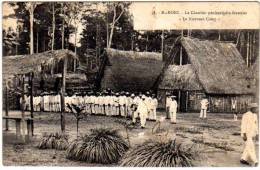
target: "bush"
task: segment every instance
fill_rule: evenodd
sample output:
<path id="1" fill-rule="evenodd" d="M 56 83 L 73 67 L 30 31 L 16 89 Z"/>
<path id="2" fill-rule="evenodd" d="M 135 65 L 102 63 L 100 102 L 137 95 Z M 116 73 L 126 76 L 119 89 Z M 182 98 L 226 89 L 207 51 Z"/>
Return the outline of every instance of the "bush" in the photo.
<path id="1" fill-rule="evenodd" d="M 196 155 L 194 151 L 193 153 L 192 147 L 185 149 L 181 144 L 177 144 L 175 140 L 171 141 L 169 141 L 165 143 L 159 142 L 154 142 L 148 141 L 128 151 L 120 162 L 121 166 L 138 167 L 188 167 L 193 166 L 193 160 L 195 160 Z"/>
<path id="2" fill-rule="evenodd" d="M 99 129 L 92 129 L 90 135 L 86 135 L 75 140 L 70 144 L 67 150 L 66 156 L 68 159 L 87 162 L 90 163 L 94 163 L 109 164 L 118 162 L 119 160 L 128 149 L 129 147 L 125 140 L 118 134 L 116 130 L 102 129 L 103 128 Z"/>
<path id="3" fill-rule="evenodd" d="M 40 149 L 53 149 L 62 150 L 66 150 L 68 146 L 68 136 L 64 134 L 56 132 L 57 133 L 44 133 L 42 138 L 40 140 L 39 144 L 36 146 Z"/>

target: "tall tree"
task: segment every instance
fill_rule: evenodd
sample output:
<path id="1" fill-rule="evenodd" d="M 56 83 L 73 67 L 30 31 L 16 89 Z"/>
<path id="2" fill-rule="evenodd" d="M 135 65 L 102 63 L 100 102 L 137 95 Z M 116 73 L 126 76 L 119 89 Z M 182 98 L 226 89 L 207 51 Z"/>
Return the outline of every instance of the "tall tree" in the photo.
<path id="1" fill-rule="evenodd" d="M 34 11 L 38 4 L 41 4 L 37 2 L 27 2 L 25 8 L 29 11 L 30 25 L 30 54 L 33 54 L 34 52 L 34 37 L 33 33 L 34 29 L 33 31 L 34 19 Z"/>

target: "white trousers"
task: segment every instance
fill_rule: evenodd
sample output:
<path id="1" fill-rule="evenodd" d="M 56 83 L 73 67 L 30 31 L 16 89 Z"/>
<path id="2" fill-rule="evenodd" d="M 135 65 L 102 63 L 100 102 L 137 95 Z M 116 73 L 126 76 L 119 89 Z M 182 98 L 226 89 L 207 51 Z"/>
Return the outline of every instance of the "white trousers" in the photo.
<path id="1" fill-rule="evenodd" d="M 177 109 L 173 109 L 175 110 L 170 110 L 169 112 L 171 121 L 172 123 L 176 123 L 176 119 L 177 115 L 176 112 L 177 114 Z"/>
<path id="2" fill-rule="evenodd" d="M 200 118 L 206 118 L 207 114 L 207 109 L 201 109 L 200 114 Z"/>
<path id="3" fill-rule="evenodd" d="M 246 140 L 248 141 L 245 141 L 245 146 L 241 159 L 242 159 L 248 162 L 252 161 L 254 164 L 258 162 L 257 159 L 255 149 L 255 145 L 253 140 L 252 137 L 250 137 Z"/>
<path id="4" fill-rule="evenodd" d="M 126 111 L 125 106 L 121 105 L 120 108 L 120 115 L 122 116 L 126 116 Z"/>
<path id="5" fill-rule="evenodd" d="M 147 116 L 146 114 L 142 113 L 140 113 L 140 119 L 141 127 L 145 127 Z"/>

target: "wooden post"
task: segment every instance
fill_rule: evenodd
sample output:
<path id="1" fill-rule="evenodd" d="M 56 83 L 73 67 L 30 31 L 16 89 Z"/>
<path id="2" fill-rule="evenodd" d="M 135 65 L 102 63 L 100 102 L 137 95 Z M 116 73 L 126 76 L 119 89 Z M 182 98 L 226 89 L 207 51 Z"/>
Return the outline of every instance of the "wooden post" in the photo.
<path id="1" fill-rule="evenodd" d="M 8 117 L 9 113 L 9 109 L 8 94 L 8 87 L 6 86 L 5 102 L 5 109 L 6 117 Z M 6 120 L 6 131 L 10 130 L 9 129 L 9 123 L 7 118 Z"/>
<path id="2" fill-rule="evenodd" d="M 182 91 L 178 90 L 178 110 L 180 113 L 181 109 L 180 110 L 181 107 L 180 105 L 181 101 L 180 103 L 181 97 L 181 92 Z"/>
<path id="3" fill-rule="evenodd" d="M 66 90 L 66 80 L 67 64 L 67 57 L 65 57 L 63 61 L 63 65 L 62 80 L 61 98 L 61 130 L 64 134 L 65 130 L 65 114 L 64 116 L 65 110 L 65 95 L 64 97 Z"/>
<path id="4" fill-rule="evenodd" d="M 186 91 L 186 107 L 185 105 L 186 109 L 185 107 L 186 113 L 188 110 L 188 99 L 189 99 L 188 95 L 189 95 L 188 91 Z"/>
<path id="5" fill-rule="evenodd" d="M 22 134 L 22 141 L 25 142 L 25 109 L 24 111 L 25 107 L 25 78 L 23 74 L 22 77 L 22 101 L 21 116 L 23 118 L 21 118 Z"/>
<path id="6" fill-rule="evenodd" d="M 30 88 L 31 86 L 30 91 L 30 105 L 31 107 L 30 112 L 30 116 L 32 119 L 32 121 L 30 125 L 33 126 L 29 129 L 31 129 L 31 133 L 33 137 L 34 124 L 33 123 L 34 113 L 33 115 L 34 110 L 33 103 L 33 84 L 34 74 L 32 71 L 30 74 Z"/>
<path id="7" fill-rule="evenodd" d="M 16 129 L 16 136 L 18 139 L 21 135 L 21 120 L 20 119 L 16 119 L 15 121 Z"/>

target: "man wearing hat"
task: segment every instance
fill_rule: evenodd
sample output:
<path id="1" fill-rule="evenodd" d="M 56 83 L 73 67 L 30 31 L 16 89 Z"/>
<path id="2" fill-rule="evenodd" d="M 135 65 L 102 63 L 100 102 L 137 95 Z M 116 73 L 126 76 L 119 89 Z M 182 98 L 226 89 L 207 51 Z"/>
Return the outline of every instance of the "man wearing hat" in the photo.
<path id="1" fill-rule="evenodd" d="M 115 113 L 113 114 L 118 115 L 120 114 L 119 111 L 119 93 L 116 93 L 116 97 L 115 95 L 114 99 Z"/>
<path id="2" fill-rule="evenodd" d="M 207 96 L 203 96 L 203 99 L 201 101 L 201 105 L 200 118 L 206 118 L 207 114 L 207 110 L 209 102 L 208 101 L 206 97 Z"/>
<path id="3" fill-rule="evenodd" d="M 133 118 L 133 123 L 137 122 L 136 121 L 137 114 L 139 113 L 140 120 L 141 126 L 141 128 L 145 128 L 146 120 L 148 116 L 148 109 L 145 103 L 145 99 L 146 99 L 145 95 L 142 95 L 141 99 L 138 104 L 137 111 L 136 109 L 135 116 Z"/>
<path id="4" fill-rule="evenodd" d="M 257 114 L 255 113 L 258 113 L 257 108 L 257 103 L 251 103 L 248 108 L 248 110 L 247 112 L 243 114 L 241 122 L 241 135 L 244 141 L 245 141 L 245 145 L 244 149 L 240 162 L 244 164 L 248 164 L 251 163 L 251 165 L 256 166 L 257 166 L 258 162 L 258 160 L 256 156 L 254 139 L 257 139 L 258 133 L 258 125 Z"/>
<path id="5" fill-rule="evenodd" d="M 124 92 L 121 92 L 121 94 L 118 98 L 119 102 L 120 115 L 122 116 L 126 116 L 126 108 L 125 110 L 126 102 L 126 97 Z"/>
<path id="6" fill-rule="evenodd" d="M 168 94 L 166 94 L 166 118 L 169 119 L 170 118 L 169 113 L 169 108 L 171 101 L 171 96 Z"/>
<path id="7" fill-rule="evenodd" d="M 176 99 L 175 101 L 176 96 L 171 96 L 171 99 L 169 105 L 169 113 L 171 121 L 171 123 L 176 124 L 176 120 L 177 108 L 177 104 L 178 106 Z"/>

